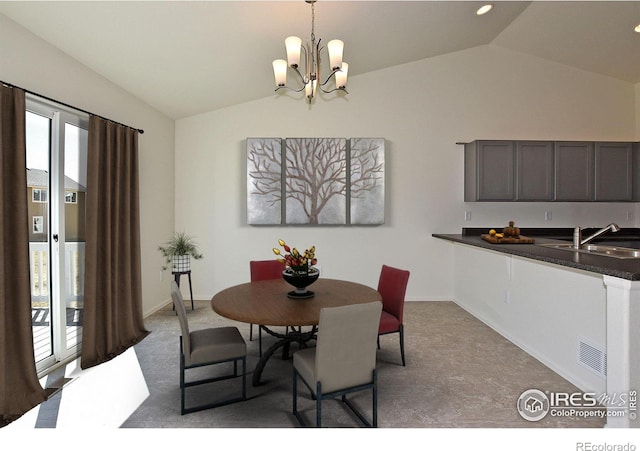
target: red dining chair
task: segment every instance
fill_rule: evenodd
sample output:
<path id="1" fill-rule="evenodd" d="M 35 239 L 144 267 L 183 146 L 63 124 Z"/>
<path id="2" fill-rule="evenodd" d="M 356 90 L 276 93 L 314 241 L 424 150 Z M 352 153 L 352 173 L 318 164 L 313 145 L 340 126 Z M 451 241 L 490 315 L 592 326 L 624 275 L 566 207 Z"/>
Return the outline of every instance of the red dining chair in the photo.
<path id="1" fill-rule="evenodd" d="M 250 261 L 250 277 L 252 282 L 266 280 L 270 280 L 282 278 L 282 273 L 285 269 L 285 264 L 274 259 L 272 260 L 268 260 Z M 259 355 L 262 356 L 262 326 L 258 324 Z M 250 324 L 250 341 L 253 341 L 253 324 Z"/>
<path id="2" fill-rule="evenodd" d="M 378 291 L 382 298 L 383 308 L 380 321 L 378 335 L 378 349 L 380 349 L 380 335 L 384 335 L 394 333 L 399 333 L 400 348 L 402 361 L 402 365 L 405 366 L 404 342 L 403 318 L 404 300 L 410 272 L 385 265 L 383 265 L 381 271 L 378 286 Z"/>

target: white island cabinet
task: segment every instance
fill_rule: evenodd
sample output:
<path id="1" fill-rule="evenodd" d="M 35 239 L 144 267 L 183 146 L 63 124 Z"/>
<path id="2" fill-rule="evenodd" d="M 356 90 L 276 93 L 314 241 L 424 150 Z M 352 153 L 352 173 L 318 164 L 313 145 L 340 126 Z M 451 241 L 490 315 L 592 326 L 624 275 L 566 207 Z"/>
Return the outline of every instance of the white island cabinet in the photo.
<path id="1" fill-rule="evenodd" d="M 586 393 L 593 394 L 608 407 L 607 427 L 640 427 L 634 399 L 636 390 L 640 390 L 640 282 L 510 254 L 498 245 L 495 250 L 454 242 L 454 299 L 457 304 L 552 369 Z M 545 391 L 547 387 L 530 387 Z"/>

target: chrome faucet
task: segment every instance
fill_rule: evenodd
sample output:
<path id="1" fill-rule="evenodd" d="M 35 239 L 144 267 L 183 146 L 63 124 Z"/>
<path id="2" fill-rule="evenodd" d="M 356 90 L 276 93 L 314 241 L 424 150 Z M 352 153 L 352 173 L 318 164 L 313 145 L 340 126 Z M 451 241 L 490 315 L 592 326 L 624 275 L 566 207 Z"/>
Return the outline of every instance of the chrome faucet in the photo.
<path id="1" fill-rule="evenodd" d="M 607 226 L 597 231 L 589 237 L 582 239 L 582 232 L 580 227 L 575 227 L 573 237 L 573 249 L 580 249 L 583 245 L 588 243 L 607 232 L 610 230 L 612 232 L 617 232 L 621 229 L 616 223 L 612 223 Z"/>

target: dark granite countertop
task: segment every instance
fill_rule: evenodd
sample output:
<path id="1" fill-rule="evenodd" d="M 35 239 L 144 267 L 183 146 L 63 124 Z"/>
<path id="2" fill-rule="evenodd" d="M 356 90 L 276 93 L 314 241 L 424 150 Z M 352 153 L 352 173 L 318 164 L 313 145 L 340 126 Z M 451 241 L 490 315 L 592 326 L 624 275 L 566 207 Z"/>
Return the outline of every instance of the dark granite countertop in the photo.
<path id="1" fill-rule="evenodd" d="M 573 229 L 522 229 L 520 234 L 535 239 L 535 244 L 492 244 L 482 239 L 480 235 L 488 232 L 487 228 L 481 229 L 463 229 L 462 234 L 432 234 L 433 237 L 469 245 L 494 251 L 573 268 L 634 281 L 640 280 L 640 259 L 621 259 L 541 246 L 539 244 L 565 243 L 571 240 Z M 615 246 L 616 241 L 640 241 L 640 235 L 636 234 L 637 229 L 622 229 L 615 238 L 608 237 L 603 241 Z M 583 236 L 588 236 L 590 231 L 586 230 Z M 563 232 L 566 230 L 570 231 L 568 235 Z"/>

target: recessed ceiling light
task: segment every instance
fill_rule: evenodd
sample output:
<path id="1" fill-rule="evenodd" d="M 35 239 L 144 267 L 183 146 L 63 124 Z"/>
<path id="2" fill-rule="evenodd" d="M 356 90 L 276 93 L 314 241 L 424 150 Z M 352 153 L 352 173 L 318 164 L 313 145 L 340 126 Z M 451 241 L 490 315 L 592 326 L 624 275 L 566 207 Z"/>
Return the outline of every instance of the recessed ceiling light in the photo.
<path id="1" fill-rule="evenodd" d="M 486 4 L 482 6 L 476 11 L 476 15 L 483 15 L 487 13 L 493 8 L 493 4 Z"/>
<path id="2" fill-rule="evenodd" d="M 634 31 L 638 33 L 640 33 L 640 24 L 639 24 L 635 26 Z"/>

